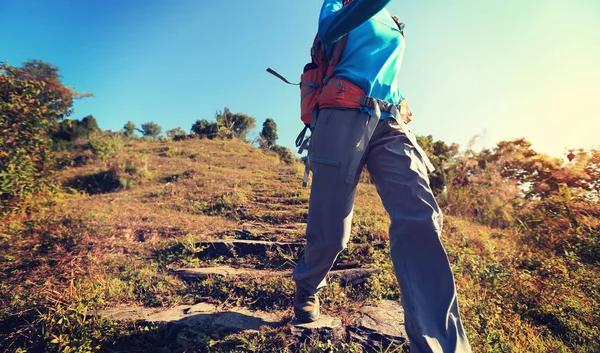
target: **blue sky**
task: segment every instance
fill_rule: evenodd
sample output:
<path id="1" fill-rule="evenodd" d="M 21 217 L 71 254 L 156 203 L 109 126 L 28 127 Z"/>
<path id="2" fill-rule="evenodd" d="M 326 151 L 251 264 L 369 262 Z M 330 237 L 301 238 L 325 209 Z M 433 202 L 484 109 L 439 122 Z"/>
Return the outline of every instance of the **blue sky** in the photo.
<path id="1" fill-rule="evenodd" d="M 0 0 L 0 58 L 16 66 L 29 59 L 42 59 L 60 67 L 64 84 L 95 94 L 95 98 L 76 103 L 74 119 L 93 114 L 103 129 L 119 130 L 129 119 L 138 124 L 153 120 L 167 129 L 181 127 L 188 131 L 195 119 L 214 119 L 215 112 L 225 107 L 254 116 L 259 126 L 269 116 L 278 123 L 280 144 L 290 147 L 302 125 L 299 120 L 299 95 L 296 87 L 288 86 L 264 71 L 270 66 L 295 81 L 309 58 L 308 51 L 314 37 L 321 0 L 282 1 L 278 0 L 118 0 L 96 1 L 66 0 Z M 481 136 L 474 148 L 491 147 L 501 140 L 526 137 L 538 151 L 559 157 L 568 148 L 599 146 L 600 124 L 600 0 L 508 0 L 502 1 L 456 0 L 407 1 L 393 0 L 387 9 L 406 23 L 407 46 L 401 73 L 402 90 L 415 114 L 411 128 L 415 133 L 466 146 L 473 136 Z"/>

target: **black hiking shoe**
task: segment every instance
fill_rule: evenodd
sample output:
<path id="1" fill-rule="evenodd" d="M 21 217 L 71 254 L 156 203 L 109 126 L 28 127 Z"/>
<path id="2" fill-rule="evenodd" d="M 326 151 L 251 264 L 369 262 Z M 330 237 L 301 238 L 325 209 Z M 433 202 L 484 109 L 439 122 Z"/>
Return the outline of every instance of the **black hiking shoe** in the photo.
<path id="1" fill-rule="evenodd" d="M 302 323 L 308 323 L 316 321 L 319 317 L 320 313 L 319 306 L 319 299 L 317 295 L 313 295 L 309 292 L 300 286 L 296 286 L 294 301 L 294 310 L 297 320 Z"/>

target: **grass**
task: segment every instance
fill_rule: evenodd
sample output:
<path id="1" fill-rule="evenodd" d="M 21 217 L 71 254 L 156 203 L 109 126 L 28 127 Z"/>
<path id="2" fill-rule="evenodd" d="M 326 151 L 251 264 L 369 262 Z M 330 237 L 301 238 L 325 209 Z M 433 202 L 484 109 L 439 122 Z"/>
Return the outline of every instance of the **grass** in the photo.
<path id="1" fill-rule="evenodd" d="M 360 352 L 359 344 L 349 340 L 331 341 L 319 336 L 299 337 L 291 332 L 291 299 L 294 284 L 288 277 L 256 278 L 242 281 L 213 277 L 194 284 L 181 281 L 167 272 L 171 268 L 183 266 L 212 266 L 220 264 L 243 268 L 291 269 L 298 256 L 277 254 L 239 257 L 205 256 L 197 243 L 211 239 L 240 238 L 285 241 L 302 241 L 309 191 L 300 187 L 303 165 L 284 163 L 276 154 L 236 141 L 204 140 L 157 142 L 132 140 L 105 147 L 97 142 L 98 157 L 83 147 L 65 152 L 65 159 L 85 161 L 62 167 L 59 176 L 65 190 L 50 199 L 39 199 L 36 213 L 5 216 L 0 222 L 0 345 L 5 352 L 61 351 L 66 352 L 116 351 L 227 352 L 233 351 Z M 600 350 L 600 269 L 598 237 L 600 227 L 598 206 L 561 199 L 545 200 L 508 217 L 495 206 L 485 215 L 485 194 L 494 190 L 459 191 L 445 201 L 445 228 L 442 239 L 455 274 L 462 317 L 475 352 L 595 352 Z M 387 242 L 389 221 L 373 186 L 363 177 L 357 191 L 352 243 L 340 257 L 339 264 L 356 264 L 381 268 L 382 272 L 360 285 L 344 287 L 334 280 L 322 293 L 323 311 L 351 322 L 362 305 L 369 305 L 380 299 L 400 299 L 400 293 L 387 249 L 360 245 Z M 158 309 L 202 300 L 228 306 L 243 305 L 256 309 L 278 309 L 287 312 L 288 324 L 254 333 L 215 332 L 204 327 L 183 328 L 175 326 L 114 322 L 86 315 L 91 310 L 119 305 L 141 305 Z M 466 210 L 472 203 L 469 195 L 479 195 L 476 217 Z"/>

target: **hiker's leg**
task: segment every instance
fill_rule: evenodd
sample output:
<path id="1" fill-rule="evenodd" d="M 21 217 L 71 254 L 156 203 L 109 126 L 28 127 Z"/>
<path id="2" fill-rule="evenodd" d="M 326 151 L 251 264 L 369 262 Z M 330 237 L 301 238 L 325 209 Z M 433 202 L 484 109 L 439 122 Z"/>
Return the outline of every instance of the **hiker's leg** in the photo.
<path id="1" fill-rule="evenodd" d="M 306 236 L 307 243 L 302 257 L 297 264 L 294 270 L 293 277 L 297 284 L 313 294 L 326 285 L 326 276 L 341 251 L 346 248 L 349 237 L 353 211 L 354 196 L 359 173 L 355 171 L 356 175 L 353 181 L 347 183 L 346 178 L 350 172 L 350 165 L 355 154 L 357 144 L 362 138 L 368 116 L 355 110 L 324 109 L 320 111 L 310 143 L 309 152 L 313 175 L 312 180 Z M 363 163 L 359 163 L 357 170 L 361 170 Z"/>
<path id="2" fill-rule="evenodd" d="M 411 344 L 411 352 L 471 352 L 470 347 L 464 332 L 459 313 L 454 280 L 446 253 L 439 238 L 442 228 L 442 215 L 430 188 L 426 168 L 421 157 L 394 119 L 385 119 L 379 126 L 370 142 L 368 154 L 368 169 L 374 179 L 378 192 L 391 219 L 390 234 L 390 250 L 396 276 L 399 281 L 405 313 L 406 328 Z"/>

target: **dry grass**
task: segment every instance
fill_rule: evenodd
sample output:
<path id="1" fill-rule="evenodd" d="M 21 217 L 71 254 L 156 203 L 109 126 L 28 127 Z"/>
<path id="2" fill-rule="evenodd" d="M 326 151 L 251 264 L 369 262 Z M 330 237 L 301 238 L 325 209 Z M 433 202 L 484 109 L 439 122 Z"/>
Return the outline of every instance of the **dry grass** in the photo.
<path id="1" fill-rule="evenodd" d="M 109 350 L 123 351 L 136 346 L 141 352 L 160 347 L 174 351 L 183 351 L 176 338 L 182 335 L 193 341 L 197 351 L 226 351 L 300 350 L 287 326 L 254 334 L 211 333 L 198 328 L 186 329 L 116 323 L 84 316 L 88 310 L 121 304 L 138 304 L 153 308 L 206 300 L 225 305 L 245 305 L 260 309 L 277 308 L 290 311 L 293 282 L 285 277 L 237 281 L 213 278 L 191 285 L 167 274 L 169 268 L 180 266 L 209 266 L 220 264 L 251 268 L 291 268 L 297 258 L 280 254 L 240 257 L 199 256 L 198 241 L 238 237 L 236 231 L 246 230 L 245 237 L 281 241 L 302 241 L 309 191 L 300 187 L 303 168 L 300 164 L 287 165 L 275 154 L 237 141 L 195 140 L 176 142 L 127 141 L 103 162 L 82 149 L 70 152 L 71 160 L 86 154 L 81 163 L 60 171 L 61 182 L 72 187 L 53 200 L 51 208 L 42 200 L 36 214 L 5 217 L 0 224 L 0 302 L 0 345 L 8 351 L 86 351 Z M 557 213 L 551 223 L 495 228 L 464 217 L 446 215 L 443 238 L 456 278 L 460 305 L 467 331 L 476 352 L 590 352 L 599 351 L 600 284 L 598 263 L 580 260 L 594 249 L 586 235 L 599 229 L 598 215 L 580 206 L 568 208 L 572 218 Z M 358 287 L 342 287 L 335 281 L 323 293 L 323 311 L 350 322 L 361 306 L 382 298 L 399 299 L 400 294 L 387 249 L 376 249 L 359 245 L 387 241 L 389 221 L 373 186 L 364 177 L 357 190 L 352 242 L 338 263 L 380 267 L 383 272 Z M 350 342 L 330 343 L 314 340 L 303 351 L 357 351 L 357 346 Z M 95 187 L 86 189 L 72 180 L 93 181 Z M 583 246 L 569 248 L 577 240 Z M 528 220 L 535 219 L 532 208 Z M 81 179 L 91 175 L 103 178 Z"/>

